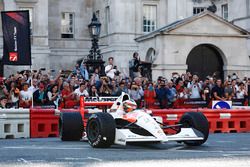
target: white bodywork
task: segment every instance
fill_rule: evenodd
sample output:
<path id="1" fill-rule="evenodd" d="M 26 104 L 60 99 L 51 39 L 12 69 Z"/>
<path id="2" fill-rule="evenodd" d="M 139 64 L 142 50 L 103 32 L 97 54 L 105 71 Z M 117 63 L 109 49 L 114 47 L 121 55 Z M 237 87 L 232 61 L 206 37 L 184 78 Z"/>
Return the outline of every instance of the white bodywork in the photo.
<path id="1" fill-rule="evenodd" d="M 128 129 L 116 129 L 115 142 L 115 144 L 124 145 L 128 142 L 165 142 L 172 141 L 203 140 L 203 134 L 198 131 L 192 128 L 181 128 L 180 132 L 174 135 L 166 135 L 160 126 L 156 121 L 157 119 L 151 116 L 146 112 L 143 110 L 138 109 L 128 113 L 126 113 L 122 110 L 122 106 L 116 104 L 122 104 L 122 100 L 124 95 L 130 97 L 126 94 L 122 94 L 117 100 L 111 108 L 113 110 L 109 113 L 112 115 L 114 119 L 123 119 L 130 118 L 135 120 L 137 120 L 133 123 L 141 127 L 146 130 L 152 134 L 152 136 L 144 136 L 136 134 L 132 132 Z"/>

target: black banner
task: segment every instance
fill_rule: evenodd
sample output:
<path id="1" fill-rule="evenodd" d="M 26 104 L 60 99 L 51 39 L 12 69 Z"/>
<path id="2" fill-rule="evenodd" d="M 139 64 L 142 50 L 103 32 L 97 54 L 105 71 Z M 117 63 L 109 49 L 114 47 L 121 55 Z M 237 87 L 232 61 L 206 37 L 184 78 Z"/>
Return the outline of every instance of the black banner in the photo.
<path id="1" fill-rule="evenodd" d="M 8 65 L 31 65 L 31 55 L 30 34 L 29 12 L 29 11 L 3 11 L 2 13 L 1 11 L 2 20 L 3 38 L 4 42 L 3 59 L 3 64 Z"/>

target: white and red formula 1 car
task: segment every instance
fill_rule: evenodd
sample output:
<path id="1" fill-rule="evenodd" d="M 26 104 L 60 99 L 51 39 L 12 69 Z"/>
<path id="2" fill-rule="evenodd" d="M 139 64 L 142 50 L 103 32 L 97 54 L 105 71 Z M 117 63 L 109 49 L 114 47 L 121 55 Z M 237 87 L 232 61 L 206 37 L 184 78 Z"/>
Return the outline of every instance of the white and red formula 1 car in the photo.
<path id="1" fill-rule="evenodd" d="M 209 134 L 209 126 L 206 118 L 201 112 L 188 112 L 183 115 L 177 125 L 164 125 L 142 109 L 137 109 L 133 107 L 135 103 L 130 98 L 128 94 L 123 93 L 114 103 L 110 110 L 107 112 L 100 112 L 92 114 L 89 118 L 85 130 L 87 134 L 88 141 L 92 147 L 101 147 L 99 148 L 109 147 L 114 144 L 125 145 L 128 143 L 142 142 L 157 143 L 163 143 L 171 141 L 182 142 L 188 145 L 194 146 L 198 146 L 206 142 Z M 84 127 L 80 113 L 62 113 L 59 122 L 60 134 L 61 140 L 81 140 Z M 169 128 L 177 130 L 175 135 L 166 135 L 163 130 Z"/>

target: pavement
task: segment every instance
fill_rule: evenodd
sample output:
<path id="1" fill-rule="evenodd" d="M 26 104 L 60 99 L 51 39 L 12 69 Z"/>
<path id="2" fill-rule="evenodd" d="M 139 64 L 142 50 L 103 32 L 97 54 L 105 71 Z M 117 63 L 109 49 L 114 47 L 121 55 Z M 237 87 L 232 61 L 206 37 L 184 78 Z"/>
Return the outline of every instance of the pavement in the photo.
<path id="1" fill-rule="evenodd" d="M 0 139 L 0 167 L 11 167 L 16 166 L 21 167 L 32 166 L 51 167 L 58 166 L 66 167 L 70 166 L 111 167 L 130 167 L 134 166 L 145 167 L 177 166 L 208 167 L 218 166 L 233 167 L 250 167 L 250 133 L 231 133 L 229 134 L 210 134 L 208 140 L 204 145 L 197 147 L 192 147 L 182 144 L 174 142 L 162 144 L 140 145 L 133 145 L 121 146 L 115 145 L 110 148 L 104 149 L 93 149 L 86 141 L 72 142 L 63 142 L 58 138 L 19 139 Z"/>

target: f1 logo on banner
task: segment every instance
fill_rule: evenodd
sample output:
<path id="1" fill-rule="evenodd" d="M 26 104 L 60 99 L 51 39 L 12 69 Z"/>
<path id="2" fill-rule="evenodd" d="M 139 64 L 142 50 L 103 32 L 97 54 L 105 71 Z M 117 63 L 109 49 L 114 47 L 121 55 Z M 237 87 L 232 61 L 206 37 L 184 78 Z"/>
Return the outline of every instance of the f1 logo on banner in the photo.
<path id="1" fill-rule="evenodd" d="M 9 61 L 14 62 L 18 61 L 18 56 L 17 52 L 10 52 L 9 55 Z"/>
<path id="2" fill-rule="evenodd" d="M 2 63 L 5 65 L 31 65 L 31 53 L 30 34 L 29 13 L 28 9 L 24 11 L 22 10 L 19 11 L 1 11 L 2 22 L 3 34 L 4 47 L 3 48 L 3 54 Z"/>

